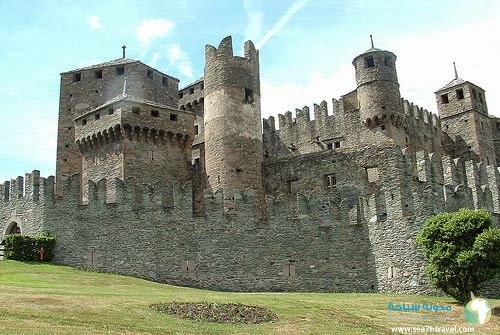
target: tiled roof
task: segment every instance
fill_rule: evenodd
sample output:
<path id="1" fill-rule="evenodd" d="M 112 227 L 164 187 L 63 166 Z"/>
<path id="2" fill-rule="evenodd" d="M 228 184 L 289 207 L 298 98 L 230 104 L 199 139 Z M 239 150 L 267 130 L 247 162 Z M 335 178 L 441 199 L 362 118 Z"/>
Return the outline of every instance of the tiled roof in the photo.
<path id="1" fill-rule="evenodd" d="M 121 101 L 127 101 L 145 104 L 151 106 L 158 108 L 176 110 L 178 109 L 165 105 L 161 104 L 148 100 L 139 98 L 122 93 L 113 98 L 106 101 L 104 103 L 77 117 L 74 119 L 76 120 L 80 119 L 85 116 L 93 113 L 98 110 L 102 109 L 107 106 L 111 105 L 114 103 Z"/>
<path id="2" fill-rule="evenodd" d="M 438 91 L 444 90 L 464 83 L 467 82 L 461 78 L 456 78 L 454 79 L 446 85 L 439 89 Z"/>
<path id="3" fill-rule="evenodd" d="M 138 62 L 140 61 L 132 59 L 126 58 L 121 58 L 102 63 L 80 68 L 65 72 L 64 73 L 87 70 L 97 68 L 99 68 L 111 66 L 116 66 Z"/>
<path id="4" fill-rule="evenodd" d="M 202 77 L 197 80 L 179 89 L 179 91 L 181 91 L 189 87 L 197 84 L 204 81 L 204 77 Z"/>

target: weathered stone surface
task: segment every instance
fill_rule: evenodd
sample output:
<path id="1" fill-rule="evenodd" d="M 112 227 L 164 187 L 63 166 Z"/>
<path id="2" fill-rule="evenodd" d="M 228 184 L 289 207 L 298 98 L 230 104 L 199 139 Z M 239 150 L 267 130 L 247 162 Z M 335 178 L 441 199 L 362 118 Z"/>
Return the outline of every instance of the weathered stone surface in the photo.
<path id="1" fill-rule="evenodd" d="M 483 89 L 458 78 L 436 92 L 440 117 L 400 98 L 394 53 L 372 48 L 354 59 L 357 88 L 328 105 L 326 101 L 291 112 L 261 120 L 258 51 L 247 41 L 244 58 L 233 55 L 231 38 L 225 38 L 218 47 L 206 46 L 205 77 L 177 92 L 177 80 L 136 61 L 126 58 L 62 74 L 59 119 L 57 177 L 41 178 L 38 170 L 0 185 L 0 233 L 2 238 L 17 224 L 23 233 L 34 234 L 49 231 L 57 235 L 56 261 L 74 266 L 124 274 L 175 284 L 221 290 L 248 291 L 312 291 L 433 293 L 424 275 L 425 260 L 414 240 L 426 218 L 439 212 L 468 208 L 488 208 L 497 225 L 500 217 L 500 176 L 497 165 L 500 148 L 500 128 L 498 120 L 488 116 Z M 487 297 L 499 297 L 500 279 L 486 283 L 482 294 Z"/>

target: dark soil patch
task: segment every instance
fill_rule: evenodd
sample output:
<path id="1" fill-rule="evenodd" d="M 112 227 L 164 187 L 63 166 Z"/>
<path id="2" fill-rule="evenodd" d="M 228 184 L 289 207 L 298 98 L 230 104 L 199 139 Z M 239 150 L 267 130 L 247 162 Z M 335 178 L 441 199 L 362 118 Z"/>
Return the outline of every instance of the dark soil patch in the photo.
<path id="1" fill-rule="evenodd" d="M 174 301 L 170 303 L 162 303 L 150 305 L 150 309 L 176 317 L 192 319 L 192 320 L 219 323 L 237 323 L 254 324 L 272 321 L 277 319 L 277 315 L 269 309 L 257 306 L 249 306 L 241 304 L 229 303 L 211 303 L 207 302 L 199 303 L 183 303 Z"/>

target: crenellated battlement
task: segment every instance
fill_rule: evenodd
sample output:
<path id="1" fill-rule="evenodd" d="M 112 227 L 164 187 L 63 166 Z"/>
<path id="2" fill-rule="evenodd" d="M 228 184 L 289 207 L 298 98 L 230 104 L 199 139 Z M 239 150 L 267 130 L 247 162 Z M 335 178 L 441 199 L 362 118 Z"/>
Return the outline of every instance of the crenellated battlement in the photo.
<path id="1" fill-rule="evenodd" d="M 409 178 L 405 182 L 406 186 L 412 184 L 413 194 L 406 194 L 406 198 L 411 202 L 417 202 L 418 198 L 425 197 L 428 205 L 434 208 L 428 215 L 434 214 L 443 211 L 453 211 L 463 207 L 477 209 L 485 207 L 492 213 L 500 213 L 499 198 L 500 177 L 498 168 L 492 165 L 487 167 L 484 163 L 476 163 L 471 160 L 465 160 L 448 156 L 439 157 L 436 153 L 423 151 L 419 151 L 413 154 L 408 151 L 403 151 L 403 169 Z"/>
<path id="2" fill-rule="evenodd" d="M 437 129 L 435 130 L 441 129 L 441 121 L 437 115 L 425 109 L 418 106 L 418 105 L 414 104 L 403 98 L 401 98 L 401 103 L 404 113 L 409 121 L 409 122 L 414 123 L 424 124 L 428 126 Z"/>
<path id="3" fill-rule="evenodd" d="M 193 126 L 194 118 L 193 112 L 187 111 L 175 110 L 168 107 L 133 98 L 126 95 L 121 95 L 115 99 L 80 116 L 75 119 L 75 142 L 82 151 L 98 147 L 100 144 L 120 141 L 125 138 L 132 140 L 166 144 L 174 140 L 190 144 L 194 135 L 194 130 Z"/>

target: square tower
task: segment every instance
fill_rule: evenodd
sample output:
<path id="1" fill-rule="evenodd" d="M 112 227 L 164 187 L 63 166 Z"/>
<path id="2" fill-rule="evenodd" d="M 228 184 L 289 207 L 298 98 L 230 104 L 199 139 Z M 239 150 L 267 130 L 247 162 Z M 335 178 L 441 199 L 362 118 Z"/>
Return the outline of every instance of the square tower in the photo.
<path id="1" fill-rule="evenodd" d="M 496 157 L 493 143 L 491 125 L 486 102 L 485 92 L 481 87 L 457 77 L 442 88 L 435 92 L 438 110 L 441 120 L 443 131 L 457 144 L 458 150 L 455 154 L 479 161 L 484 161 L 487 165 L 496 164 Z"/>
<path id="2" fill-rule="evenodd" d="M 61 73 L 60 99 L 59 110 L 56 171 L 56 183 L 57 191 L 61 193 L 61 175 L 82 174 L 82 157 L 78 148 L 75 144 L 75 132 L 74 119 L 92 110 L 123 93 L 125 77 L 128 80 L 127 93 L 149 101 L 177 109 L 178 99 L 178 79 L 162 73 L 136 60 L 125 58 L 121 58 L 112 61 Z"/>

